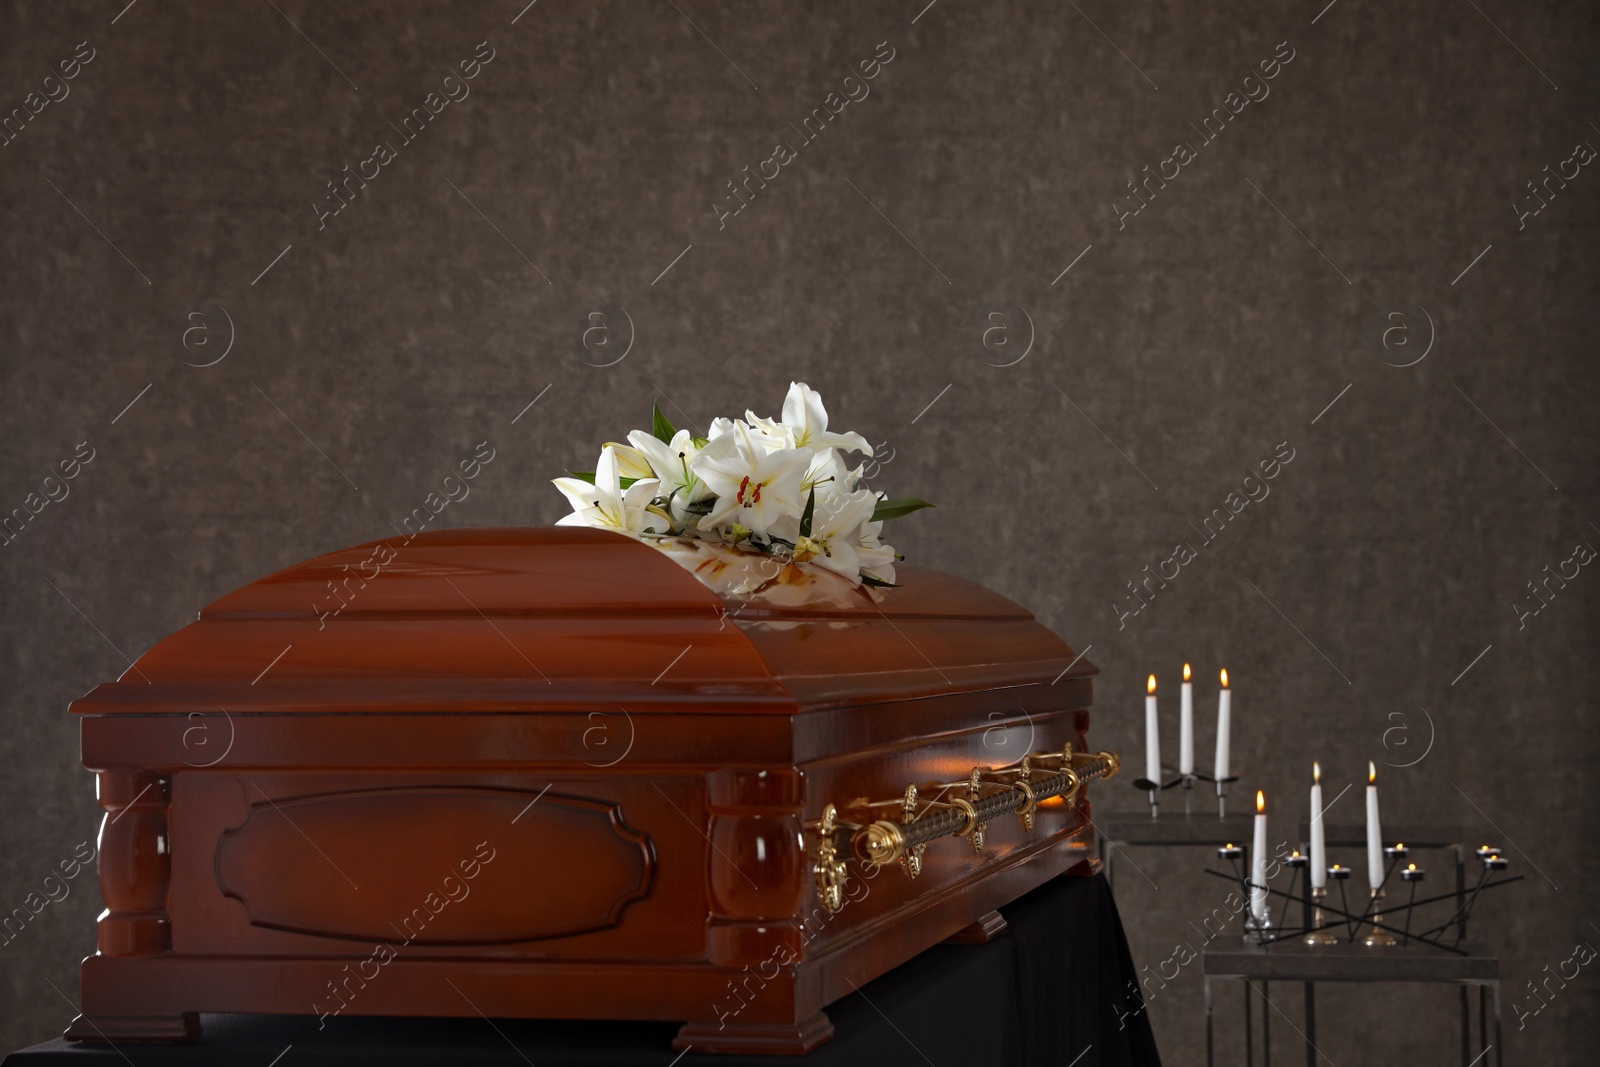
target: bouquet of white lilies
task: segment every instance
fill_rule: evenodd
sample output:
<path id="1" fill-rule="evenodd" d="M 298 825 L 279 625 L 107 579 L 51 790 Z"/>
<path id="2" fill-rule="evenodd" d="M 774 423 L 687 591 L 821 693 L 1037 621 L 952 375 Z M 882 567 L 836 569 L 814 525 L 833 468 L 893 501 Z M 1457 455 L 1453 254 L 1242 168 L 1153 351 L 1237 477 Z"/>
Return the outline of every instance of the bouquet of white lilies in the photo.
<path id="1" fill-rule="evenodd" d="M 553 480 L 575 509 L 558 524 L 604 527 L 650 540 L 692 540 L 717 542 L 771 558 L 781 564 L 816 564 L 858 585 L 893 586 L 895 550 L 879 540 L 883 521 L 932 505 L 920 499 L 891 500 L 861 484 L 862 467 L 849 468 L 843 454 L 856 451 L 871 457 L 873 449 L 860 434 L 831 432 L 820 394 L 802 382 L 791 383 L 779 421 L 746 413 L 746 419 L 715 418 L 707 438 L 674 427 L 656 405 L 651 432 L 632 430 L 625 443 L 605 443 L 595 470 Z"/>

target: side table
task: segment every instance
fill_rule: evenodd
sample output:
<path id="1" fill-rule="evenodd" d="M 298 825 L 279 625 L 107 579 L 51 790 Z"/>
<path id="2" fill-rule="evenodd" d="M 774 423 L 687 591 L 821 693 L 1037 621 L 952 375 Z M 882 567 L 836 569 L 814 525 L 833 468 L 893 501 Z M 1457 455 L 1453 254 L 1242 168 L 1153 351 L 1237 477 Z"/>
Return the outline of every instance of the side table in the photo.
<path id="1" fill-rule="evenodd" d="M 1132 813 L 1112 812 L 1097 821 L 1099 855 L 1108 884 L 1113 882 L 1114 857 L 1119 845 L 1142 846 L 1216 847 L 1226 843 L 1233 843 L 1245 849 L 1245 862 L 1247 871 L 1253 831 L 1253 816 L 1244 814 L 1220 818 L 1214 814 L 1162 814 L 1153 819 L 1145 812 Z"/>
<path id="2" fill-rule="evenodd" d="M 1206 1064 L 1213 1065 L 1213 983 L 1220 980 L 1245 980 L 1247 1000 L 1257 982 L 1296 981 L 1306 983 L 1306 1037 L 1308 1065 L 1317 1061 L 1313 983 L 1331 981 L 1399 982 L 1439 982 L 1479 988 L 1479 1059 L 1494 1048 L 1496 1067 L 1504 1067 L 1498 958 L 1480 945 L 1465 941 L 1459 946 L 1464 956 L 1421 945 L 1372 949 L 1355 942 L 1313 947 L 1293 939 L 1266 946 L 1247 944 L 1206 946 L 1201 952 L 1206 1016 Z M 1488 1043 L 1486 999 L 1492 997 L 1495 1039 Z M 1462 1064 L 1469 1064 L 1469 1027 L 1463 1018 Z M 1253 1034 L 1246 1029 L 1247 1057 L 1253 1045 Z M 1264 1051 L 1263 1063 L 1270 1065 L 1270 1044 Z"/>

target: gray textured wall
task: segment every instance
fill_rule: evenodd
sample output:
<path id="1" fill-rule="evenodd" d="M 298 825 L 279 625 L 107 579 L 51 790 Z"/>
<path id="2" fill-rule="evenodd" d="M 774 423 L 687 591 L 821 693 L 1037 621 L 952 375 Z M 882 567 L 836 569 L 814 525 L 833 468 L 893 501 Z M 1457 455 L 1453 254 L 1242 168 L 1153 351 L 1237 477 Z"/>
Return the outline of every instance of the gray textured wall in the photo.
<path id="1" fill-rule="evenodd" d="M 1541 1003 L 1524 986 L 1600 936 L 1593 898 L 1597 575 L 1587 566 L 1536 615 L 1517 616 L 1529 582 L 1600 539 L 1592 437 L 1599 168 L 1573 161 L 1575 144 L 1598 146 L 1594 4 L 1077 3 L 791 5 L 564 3 L 470 5 L 258 3 L 183 5 L 5 3 L 0 108 L 43 106 L 1 149 L 5 428 L 0 509 L 19 507 L 83 441 L 94 457 L 3 551 L 5 662 L 0 902 L 9 911 L 95 831 L 97 811 L 65 706 L 226 591 L 301 558 L 383 535 L 483 439 L 498 455 L 444 524 L 550 523 L 565 507 L 546 480 L 642 420 L 654 396 L 677 418 L 776 408 L 791 377 L 821 388 L 838 421 L 893 449 L 879 486 L 944 505 L 902 522 L 893 539 L 910 558 L 978 579 L 1030 606 L 1102 667 L 1095 739 L 1137 754 L 1143 675 L 1228 665 L 1237 680 L 1235 764 L 1288 821 L 1303 816 L 1307 768 L 1320 757 L 1335 791 L 1384 760 L 1384 799 L 1389 818 L 1457 822 L 1504 846 L 1527 880 L 1480 910 L 1506 967 L 1510 1053 L 1517 1062 L 1582 1062 L 1595 1037 L 1600 978 L 1590 967 Z M 0 1046 L 45 1039 L 73 1016 L 77 959 L 92 950 L 98 891 L 86 875 L 0 949 Z M 1332 1062 L 1453 1063 L 1453 994 L 1440 988 L 1331 989 L 1322 1000 L 1323 1051 Z M 1222 895 L 1196 854 L 1149 850 L 1118 887 L 1139 962 L 1158 964 Z M 727 181 L 764 160 L 883 41 L 895 58 L 741 213 L 718 221 Z M 1126 583 L 1169 555 L 1283 441 L 1295 458 L 1144 610 L 1119 621 Z M 1125 184 L 1187 142 L 1261 60 L 1294 58 L 1135 215 Z M 1198 1062 L 1200 985 L 1193 964 L 1149 1006 L 1169 1062 Z M 486 40 L 494 56 L 411 144 L 392 128 Z M 324 186 L 384 141 L 396 155 L 337 216 Z M 1546 167 L 1577 171 L 1536 215 L 1527 183 Z M 613 346 L 583 348 L 580 331 L 606 307 Z M 1211 750 L 1211 685 L 1202 687 L 1201 761 Z M 87 40 L 73 79 L 44 81 Z M 1100 809 L 1141 803 L 1120 785 Z"/>

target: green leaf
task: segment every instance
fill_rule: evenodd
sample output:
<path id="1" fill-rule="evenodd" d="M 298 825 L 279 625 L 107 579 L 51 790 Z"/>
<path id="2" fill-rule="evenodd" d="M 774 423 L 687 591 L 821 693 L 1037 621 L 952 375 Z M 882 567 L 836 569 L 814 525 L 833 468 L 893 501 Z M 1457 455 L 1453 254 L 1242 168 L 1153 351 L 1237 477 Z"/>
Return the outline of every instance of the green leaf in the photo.
<path id="1" fill-rule="evenodd" d="M 861 583 L 868 586 L 884 588 L 900 588 L 897 584 L 888 582 L 863 574 L 861 577 Z"/>
<path id="2" fill-rule="evenodd" d="M 815 500 L 815 488 L 813 487 L 809 493 L 807 502 L 800 520 L 799 531 L 800 537 L 805 538 L 810 536 L 813 523 Z"/>
<path id="3" fill-rule="evenodd" d="M 936 506 L 924 500 L 917 498 L 881 499 L 875 508 L 870 521 L 883 521 L 904 516 L 921 509 Z"/>
<path id="4" fill-rule="evenodd" d="M 653 402 L 653 434 L 656 438 L 664 443 L 670 443 L 676 432 L 670 421 L 664 416 L 659 407 L 659 402 Z"/>

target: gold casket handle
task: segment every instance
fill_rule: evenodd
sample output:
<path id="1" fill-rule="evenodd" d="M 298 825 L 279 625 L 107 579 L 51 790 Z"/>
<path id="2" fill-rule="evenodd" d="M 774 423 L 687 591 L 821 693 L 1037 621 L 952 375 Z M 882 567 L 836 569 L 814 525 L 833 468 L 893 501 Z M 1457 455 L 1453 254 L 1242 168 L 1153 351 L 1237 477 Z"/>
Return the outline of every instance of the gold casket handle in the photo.
<path id="1" fill-rule="evenodd" d="M 1061 752 L 1032 754 L 1014 768 L 974 768 L 966 782 L 936 784 L 922 788 L 940 793 L 964 788 L 967 795 L 929 802 L 920 814 L 915 811 L 918 787 L 911 784 L 902 797 L 889 801 L 853 804 L 850 810 L 900 806 L 901 819 L 879 819 L 866 823 L 845 822 L 834 803 L 826 806 L 821 820 L 807 826 L 815 831 L 817 840 L 812 867 L 819 896 L 828 912 L 837 912 L 843 905 L 843 884 L 848 873 L 835 837 L 840 829 L 850 830 L 849 851 L 861 864 L 878 869 L 900 860 L 910 878 L 920 873 L 923 852 L 929 843 L 947 835 L 967 838 L 976 852 L 983 848 L 985 825 L 994 818 L 1016 813 L 1025 832 L 1033 829 L 1038 803 L 1060 795 L 1070 807 L 1085 782 L 1113 777 L 1121 767 L 1117 754 L 1106 750 L 1093 755 L 1073 753 L 1070 743 Z"/>

